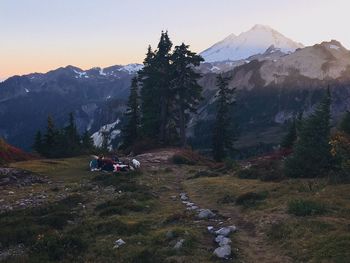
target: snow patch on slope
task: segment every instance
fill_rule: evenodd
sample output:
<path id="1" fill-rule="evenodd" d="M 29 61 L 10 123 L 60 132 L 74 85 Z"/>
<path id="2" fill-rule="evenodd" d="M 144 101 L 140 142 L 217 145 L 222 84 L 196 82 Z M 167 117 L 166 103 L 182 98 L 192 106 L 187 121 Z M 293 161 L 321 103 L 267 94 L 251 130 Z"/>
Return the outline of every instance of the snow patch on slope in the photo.
<path id="1" fill-rule="evenodd" d="M 107 136 L 107 142 L 109 150 L 112 150 L 112 141 L 122 132 L 116 127 L 120 122 L 120 120 L 118 118 L 115 122 L 108 124 L 105 125 L 100 128 L 99 131 L 95 132 L 91 137 L 93 140 L 94 144 L 96 147 L 101 148 L 103 143 L 104 137 L 105 136 Z"/>
<path id="2" fill-rule="evenodd" d="M 139 64 L 129 64 L 125 66 L 124 66 L 117 70 L 120 71 L 125 71 L 129 73 L 129 74 L 133 74 L 142 69 L 143 67 L 143 65 Z"/>

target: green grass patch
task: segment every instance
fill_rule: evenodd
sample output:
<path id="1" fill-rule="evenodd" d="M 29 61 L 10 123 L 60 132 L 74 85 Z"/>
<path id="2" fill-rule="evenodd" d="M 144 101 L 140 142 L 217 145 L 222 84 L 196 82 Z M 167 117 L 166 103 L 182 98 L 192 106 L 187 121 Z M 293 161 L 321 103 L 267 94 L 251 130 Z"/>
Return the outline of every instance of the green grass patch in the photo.
<path id="1" fill-rule="evenodd" d="M 297 200 L 293 200 L 288 203 L 288 213 L 291 214 L 298 216 L 306 216 L 321 215 L 326 214 L 327 210 L 326 206 L 322 203 L 313 201 L 300 199 L 295 199 Z"/>
<path id="2" fill-rule="evenodd" d="M 268 194 L 268 192 L 267 191 L 264 191 L 260 192 L 248 192 L 241 195 L 237 197 L 236 202 L 236 204 L 247 208 L 250 207 L 254 207 L 258 205 L 267 198 Z"/>
<path id="3" fill-rule="evenodd" d="M 28 245 L 32 244 L 38 235 L 47 233 L 51 229 L 61 229 L 66 226 L 68 220 L 72 220 L 78 215 L 71 213 L 71 210 L 77 206 L 79 202 L 83 202 L 83 198 L 79 195 L 73 195 L 75 196 L 70 196 L 62 200 L 55 203 L 51 203 L 40 207 L 7 212 L 0 215 L 0 244 L 4 247 L 21 243 Z"/>
<path id="4" fill-rule="evenodd" d="M 341 263 L 345 263 L 349 262 L 350 256 L 350 235 L 333 235 L 324 238 L 317 243 L 314 248 L 315 252 L 314 251 L 314 256 L 317 262 L 328 262 Z"/>
<path id="5" fill-rule="evenodd" d="M 78 236 L 66 234 L 50 233 L 39 237 L 32 247 L 30 251 L 30 262 L 35 262 L 62 261 L 63 260 L 70 261 L 79 262 L 78 257 L 83 252 L 87 249 L 87 244 Z"/>
<path id="6" fill-rule="evenodd" d="M 125 194 L 115 199 L 111 200 L 101 203 L 96 206 L 95 211 L 98 211 L 100 216 L 107 216 L 117 214 L 121 215 L 126 214 L 130 212 L 150 212 L 153 205 L 152 196 L 148 195 L 144 193 L 138 193 L 136 194 Z"/>

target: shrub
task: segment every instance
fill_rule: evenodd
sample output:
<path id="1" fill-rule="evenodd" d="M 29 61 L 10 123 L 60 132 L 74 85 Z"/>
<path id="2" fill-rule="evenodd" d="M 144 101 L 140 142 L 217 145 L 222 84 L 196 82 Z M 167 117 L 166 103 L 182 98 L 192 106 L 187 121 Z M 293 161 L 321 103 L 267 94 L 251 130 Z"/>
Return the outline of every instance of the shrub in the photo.
<path id="1" fill-rule="evenodd" d="M 139 194 L 134 196 L 132 195 L 124 195 L 123 197 L 105 202 L 100 204 L 96 206 L 95 210 L 100 211 L 99 215 L 102 216 L 106 216 L 116 214 L 125 214 L 131 211 L 133 212 L 137 212 L 145 210 L 150 209 L 151 205 L 151 202 L 147 201 L 152 197 L 145 195 Z"/>
<path id="2" fill-rule="evenodd" d="M 277 160 L 260 160 L 250 167 L 245 169 L 239 170 L 238 175 L 239 178 L 244 179 L 259 179 L 262 181 L 278 181 L 284 178 L 284 175 L 281 163 L 281 161 Z"/>
<path id="3" fill-rule="evenodd" d="M 324 204 L 319 203 L 312 201 L 299 199 L 297 200 L 293 200 L 288 203 L 288 212 L 289 214 L 293 214 L 297 216 L 298 216 L 321 215 L 326 213 L 328 211 L 327 210 Z"/>
<path id="4" fill-rule="evenodd" d="M 230 158 L 226 158 L 224 162 L 225 166 L 226 169 L 231 170 L 236 169 L 238 168 L 238 164 L 236 160 Z"/>
<path id="5" fill-rule="evenodd" d="M 255 206 L 260 202 L 266 199 L 268 195 L 268 192 L 264 191 L 265 192 L 254 193 L 256 192 L 248 192 L 237 197 L 236 202 L 237 205 L 240 205 L 246 207 L 250 207 Z"/>
<path id="6" fill-rule="evenodd" d="M 144 185 L 139 184 L 136 179 L 136 178 L 139 174 L 140 173 L 136 171 L 136 172 L 125 173 L 116 175 L 104 174 L 97 175 L 97 176 L 93 178 L 93 182 L 94 181 L 101 185 L 106 186 L 113 186 L 117 188 L 119 190 L 125 192 L 134 192 L 145 193 L 149 192 L 150 188 Z"/>
<path id="7" fill-rule="evenodd" d="M 7 212 L 0 215 L 0 241 L 1 245 L 7 247 L 11 245 L 15 245 L 21 243 L 28 245 L 32 244 L 39 234 L 47 233 L 50 228 L 61 229 L 66 225 L 68 220 L 73 220 L 75 216 L 70 213 L 71 209 L 77 205 L 79 201 L 83 200 L 81 196 L 77 195 L 73 195 L 55 203 L 51 203 L 43 206 L 15 211 Z"/>
<path id="8" fill-rule="evenodd" d="M 171 159 L 171 161 L 175 164 L 183 164 L 190 165 L 201 164 L 209 166 L 213 165 L 212 161 L 203 156 L 198 153 L 188 149 L 186 150 L 187 149 L 180 151 L 175 154 L 174 155 Z"/>
<path id="9" fill-rule="evenodd" d="M 233 195 L 227 194 L 221 198 L 217 200 L 217 203 L 225 204 L 234 203 L 236 199 Z"/>
<path id="10" fill-rule="evenodd" d="M 248 168 L 239 170 L 238 173 L 238 177 L 241 179 L 257 179 L 259 177 L 259 173 L 257 169 L 254 167 L 252 168 Z"/>
<path id="11" fill-rule="evenodd" d="M 83 252 L 87 247 L 87 246 L 80 237 L 72 235 L 60 235 L 55 233 L 51 233 L 46 235 L 40 236 L 33 246 L 31 248 L 31 252 L 32 256 L 42 258 L 46 258 L 53 261 L 59 261 L 67 257 L 76 258 L 76 256 Z"/>
<path id="12" fill-rule="evenodd" d="M 192 165 L 196 164 L 196 162 L 188 157 L 184 155 L 180 154 L 175 154 L 172 158 L 172 162 L 175 164 L 181 165 L 182 164 L 188 165 Z"/>
<path id="13" fill-rule="evenodd" d="M 42 217 L 37 220 L 38 223 L 41 224 L 49 226 L 56 229 L 61 229 L 66 225 L 68 220 L 70 220 L 74 219 L 73 215 L 71 213 L 65 212 L 58 212 L 50 214 L 49 214 Z"/>
<path id="14" fill-rule="evenodd" d="M 190 179 L 194 179 L 202 177 L 216 177 L 220 176 L 220 174 L 216 172 L 212 172 L 207 170 L 202 170 L 204 171 L 199 171 L 194 175 L 188 178 L 190 181 Z"/>

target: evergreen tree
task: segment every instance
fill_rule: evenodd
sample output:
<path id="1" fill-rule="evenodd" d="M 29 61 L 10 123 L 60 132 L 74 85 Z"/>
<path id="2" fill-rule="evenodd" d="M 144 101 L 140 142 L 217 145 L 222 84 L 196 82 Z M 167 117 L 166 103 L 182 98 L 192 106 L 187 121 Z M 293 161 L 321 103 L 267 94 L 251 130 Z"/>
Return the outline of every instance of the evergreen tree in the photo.
<path id="1" fill-rule="evenodd" d="M 138 90 L 138 81 L 136 77 L 135 76 L 132 80 L 131 86 L 130 93 L 127 105 L 127 110 L 125 114 L 127 119 L 126 122 L 127 122 L 123 130 L 123 142 L 125 147 L 131 146 L 139 137 L 140 117 L 139 97 Z"/>
<path id="2" fill-rule="evenodd" d="M 81 149 L 79 148 L 81 147 L 80 142 L 80 137 L 76 127 L 74 116 L 72 112 L 70 113 L 69 114 L 69 125 L 64 128 L 62 136 L 60 142 L 62 148 L 62 152 L 64 152 L 66 156 L 75 155 L 79 153 Z"/>
<path id="3" fill-rule="evenodd" d="M 156 79 L 156 71 L 154 63 L 155 54 L 152 50 L 150 45 L 145 59 L 143 63 L 144 65 L 143 69 L 138 72 L 139 80 L 141 87 L 141 93 L 140 91 L 141 99 L 141 122 L 142 132 L 144 136 L 151 138 L 156 138 L 159 133 L 159 97 L 157 92 Z"/>
<path id="4" fill-rule="evenodd" d="M 341 121 L 339 126 L 340 130 L 349 135 L 350 135 L 350 112 L 348 111 L 347 110 L 343 117 Z"/>
<path id="5" fill-rule="evenodd" d="M 287 133 L 283 139 L 281 143 L 281 147 L 286 148 L 292 148 L 297 138 L 297 123 L 296 125 L 297 120 L 295 119 L 293 119 L 290 125 Z"/>
<path id="6" fill-rule="evenodd" d="M 189 51 L 189 46 L 183 43 L 179 46 L 176 46 L 172 56 L 172 87 L 173 89 L 177 115 L 176 118 L 178 120 L 180 133 L 180 142 L 182 146 L 186 146 L 186 125 L 188 120 L 188 116 L 189 112 L 196 113 L 196 108 L 201 98 L 201 94 L 202 88 L 197 82 L 201 75 L 193 70 L 193 66 L 199 66 L 201 61 L 205 61 L 202 57 L 193 52 Z"/>
<path id="7" fill-rule="evenodd" d="M 47 121 L 47 126 L 46 133 L 44 137 L 43 148 L 43 154 L 49 157 L 53 157 L 55 154 L 55 149 L 57 145 L 58 133 L 58 132 L 55 127 L 53 119 L 49 114 Z"/>
<path id="8" fill-rule="evenodd" d="M 40 131 L 37 131 L 36 136 L 35 134 L 35 139 L 33 147 L 34 151 L 35 151 L 40 154 L 42 153 L 43 147 L 42 135 Z"/>
<path id="9" fill-rule="evenodd" d="M 168 143 L 170 135 L 171 119 L 170 109 L 173 98 L 170 87 L 171 77 L 171 56 L 170 52 L 172 47 L 172 43 L 170 40 L 167 32 L 162 32 L 160 40 L 156 51 L 154 53 L 149 46 L 148 52 L 144 61 L 144 68 L 139 73 L 139 79 L 141 86 L 141 100 L 142 122 L 142 131 L 147 137 L 155 139 L 162 143 Z"/>
<path id="10" fill-rule="evenodd" d="M 324 175 L 324 173 L 330 169 L 332 165 L 332 161 L 330 141 L 330 116 L 331 97 L 329 88 L 324 98 L 310 117 L 303 121 L 303 123 L 300 128 L 299 137 L 295 145 L 293 154 L 285 161 L 285 171 L 287 176 L 292 177 L 315 177 Z"/>
<path id="11" fill-rule="evenodd" d="M 230 89 L 228 84 L 231 78 L 229 77 L 224 77 L 220 74 L 217 78 L 218 95 L 216 95 L 217 99 L 217 111 L 213 131 L 212 148 L 213 146 L 213 156 L 216 161 L 222 161 L 226 156 L 227 150 L 233 150 L 234 133 L 232 129 L 229 112 L 230 106 L 233 102 L 233 96 L 236 89 Z"/>
<path id="12" fill-rule="evenodd" d="M 109 136 L 108 131 L 103 131 L 101 132 L 102 138 L 102 144 L 100 150 L 105 153 L 108 153 L 109 151 L 108 145 L 109 141 Z"/>
<path id="13" fill-rule="evenodd" d="M 82 136 L 82 147 L 84 150 L 84 151 L 88 152 L 94 149 L 94 142 L 90 135 L 88 131 L 85 131 Z"/>
<path id="14" fill-rule="evenodd" d="M 162 32 L 160 40 L 157 51 L 154 58 L 154 63 L 156 71 L 155 77 L 157 89 L 157 93 L 156 93 L 159 97 L 160 114 L 159 117 L 159 139 L 160 143 L 167 143 L 170 135 L 169 130 L 170 116 L 169 116 L 172 99 L 170 87 L 171 76 L 170 71 L 171 56 L 170 52 L 172 47 L 172 42 L 171 42 L 167 32 Z"/>

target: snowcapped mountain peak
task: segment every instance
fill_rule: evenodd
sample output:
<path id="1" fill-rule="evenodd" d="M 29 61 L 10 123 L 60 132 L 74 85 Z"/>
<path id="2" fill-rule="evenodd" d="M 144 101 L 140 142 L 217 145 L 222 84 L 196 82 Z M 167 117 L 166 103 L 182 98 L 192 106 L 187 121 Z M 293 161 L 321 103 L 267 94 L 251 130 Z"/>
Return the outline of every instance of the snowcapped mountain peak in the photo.
<path id="1" fill-rule="evenodd" d="M 269 47 L 274 46 L 275 49 L 279 49 L 285 53 L 290 53 L 304 46 L 301 44 L 297 43 L 283 35 L 269 26 L 257 24 L 247 31 L 240 33 L 237 37 L 233 34 L 230 35 L 223 40 L 215 44 L 211 47 L 201 53 L 206 62 L 228 61 L 226 60 L 234 61 L 244 59 L 257 54 L 263 54 Z"/>
<path id="2" fill-rule="evenodd" d="M 250 31 L 253 30 L 275 30 L 273 29 L 269 26 L 267 25 L 257 24 L 253 26 Z"/>

